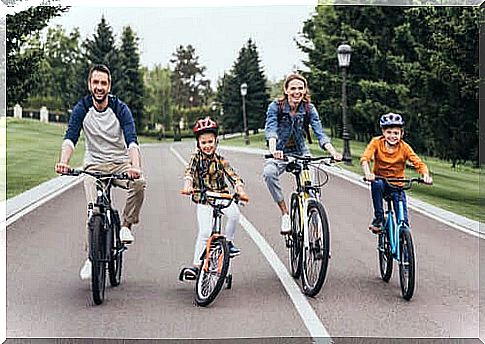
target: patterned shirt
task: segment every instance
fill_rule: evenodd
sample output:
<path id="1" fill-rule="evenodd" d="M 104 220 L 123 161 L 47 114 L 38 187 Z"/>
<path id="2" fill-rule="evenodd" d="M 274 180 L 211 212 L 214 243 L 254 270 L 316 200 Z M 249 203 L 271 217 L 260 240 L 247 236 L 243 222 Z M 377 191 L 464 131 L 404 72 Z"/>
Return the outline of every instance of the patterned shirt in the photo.
<path id="1" fill-rule="evenodd" d="M 185 179 L 192 179 L 192 185 L 194 189 L 194 193 L 192 196 L 192 200 L 196 203 L 206 204 L 205 200 L 201 199 L 201 189 L 216 192 L 229 192 L 229 190 L 226 179 L 230 182 L 232 186 L 243 185 L 243 181 L 235 170 L 230 166 L 229 162 L 220 155 L 216 153 L 209 156 L 197 149 L 192 155 L 190 161 L 185 170 Z"/>

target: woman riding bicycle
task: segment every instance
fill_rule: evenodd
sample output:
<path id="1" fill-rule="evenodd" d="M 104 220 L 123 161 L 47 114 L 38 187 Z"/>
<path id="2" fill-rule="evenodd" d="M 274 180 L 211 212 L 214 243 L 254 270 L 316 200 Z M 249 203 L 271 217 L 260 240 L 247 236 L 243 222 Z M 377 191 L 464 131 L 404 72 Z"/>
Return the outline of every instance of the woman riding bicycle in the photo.
<path id="1" fill-rule="evenodd" d="M 269 105 L 266 115 L 265 132 L 265 137 L 268 142 L 269 150 L 275 159 L 266 159 L 263 176 L 272 197 L 277 204 L 282 214 L 281 225 L 281 234 L 288 234 L 291 230 L 291 223 L 288 209 L 283 195 L 279 177 L 284 172 L 287 163 L 282 160 L 284 155 L 290 153 L 300 155 L 309 155 L 309 150 L 305 143 L 305 137 L 310 138 L 308 127 L 311 126 L 321 148 L 329 151 L 335 160 L 342 160 L 342 155 L 335 150 L 328 136 L 324 133 L 322 124 L 315 106 L 311 103 L 306 78 L 296 73 L 291 73 L 285 80 L 283 87 L 283 95 Z"/>
<path id="2" fill-rule="evenodd" d="M 193 261 L 193 266 L 184 270 L 186 280 L 195 279 L 200 265 L 200 258 L 207 241 L 211 233 L 212 225 L 212 208 L 204 198 L 205 194 L 201 191 L 228 192 L 229 190 L 225 181 L 226 177 L 240 196 L 247 197 L 243 187 L 243 181 L 237 173 L 231 166 L 228 161 L 216 152 L 218 141 L 217 137 L 218 133 L 218 128 L 217 123 L 208 117 L 197 121 L 193 129 L 194 134 L 196 135 L 197 149 L 192 155 L 189 163 L 185 170 L 185 181 L 182 193 L 187 194 L 192 194 L 192 201 L 197 204 L 198 235 L 195 246 Z M 228 240 L 229 251 L 231 258 L 240 254 L 240 250 L 234 245 L 233 241 L 240 214 L 239 210 L 236 204 L 232 203 L 229 207 L 224 210 L 227 221 L 225 229 L 225 233 Z"/>
<path id="3" fill-rule="evenodd" d="M 423 177 L 425 184 L 432 184 L 432 180 L 427 167 L 408 144 L 402 140 L 404 133 L 404 121 L 401 115 L 393 113 L 389 113 L 381 116 L 380 121 L 380 125 L 383 135 L 373 138 L 367 146 L 360 160 L 365 176 L 366 180 L 371 182 L 371 190 L 374 209 L 374 218 L 368 229 L 377 234 L 381 231 L 381 227 L 384 219 L 383 202 L 384 194 L 390 193 L 393 199 L 395 210 L 400 199 L 403 199 L 403 210 L 404 222 L 408 224 L 408 217 L 406 197 L 403 190 L 391 188 L 383 179 L 376 179 L 376 176 L 387 178 L 404 178 L 405 172 L 406 161 L 410 161 L 416 169 Z M 369 163 L 374 160 L 373 172 L 370 171 Z"/>

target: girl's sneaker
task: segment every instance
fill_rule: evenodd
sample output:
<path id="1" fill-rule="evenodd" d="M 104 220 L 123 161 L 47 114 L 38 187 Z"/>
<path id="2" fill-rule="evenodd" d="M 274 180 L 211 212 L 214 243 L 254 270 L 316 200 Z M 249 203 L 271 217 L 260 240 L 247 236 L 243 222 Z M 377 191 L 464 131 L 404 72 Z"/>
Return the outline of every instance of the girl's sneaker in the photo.
<path id="1" fill-rule="evenodd" d="M 374 234 L 378 234 L 381 233 L 381 221 L 380 221 L 375 218 L 369 226 L 369 230 L 373 232 Z"/>
<path id="2" fill-rule="evenodd" d="M 240 253 L 240 249 L 236 247 L 232 241 L 228 241 L 229 253 L 229 255 L 231 258 L 239 255 Z"/>

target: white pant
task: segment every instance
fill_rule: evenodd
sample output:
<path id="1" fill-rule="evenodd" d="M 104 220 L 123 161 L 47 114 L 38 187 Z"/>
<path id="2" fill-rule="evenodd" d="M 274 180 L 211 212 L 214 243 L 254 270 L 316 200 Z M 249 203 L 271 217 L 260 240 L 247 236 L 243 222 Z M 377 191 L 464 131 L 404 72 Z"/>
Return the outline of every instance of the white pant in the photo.
<path id="1" fill-rule="evenodd" d="M 211 234 L 213 223 L 213 208 L 209 205 L 197 204 L 198 235 L 196 240 L 194 253 L 193 264 L 196 265 L 200 265 L 200 258 Z M 235 203 L 231 203 L 229 207 L 222 210 L 224 214 L 223 218 L 226 218 L 225 233 L 227 240 L 232 241 L 234 238 L 237 225 L 239 221 L 240 213 L 239 209 Z"/>

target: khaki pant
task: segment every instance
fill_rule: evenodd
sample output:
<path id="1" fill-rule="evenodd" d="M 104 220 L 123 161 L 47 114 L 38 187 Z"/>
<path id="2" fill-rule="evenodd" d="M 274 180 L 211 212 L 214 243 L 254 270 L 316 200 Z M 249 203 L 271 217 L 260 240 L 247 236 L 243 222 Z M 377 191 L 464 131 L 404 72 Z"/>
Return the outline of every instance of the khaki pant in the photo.
<path id="1" fill-rule="evenodd" d="M 146 186 L 146 182 L 142 175 L 139 179 L 133 180 L 116 180 L 112 183 L 115 185 L 123 186 L 128 188 L 126 203 L 123 211 L 122 220 L 123 218 L 122 224 L 129 225 L 135 224 L 139 222 L 139 215 L 144 199 L 144 193 Z M 132 166 L 128 163 L 104 163 L 102 164 L 91 164 L 84 167 L 85 170 L 95 172 L 93 171 L 108 173 L 119 173 L 126 172 Z M 96 179 L 85 174 L 84 181 L 84 185 L 87 204 L 96 202 L 97 195 L 96 190 Z M 86 239 L 86 249 L 87 247 L 87 241 Z"/>

